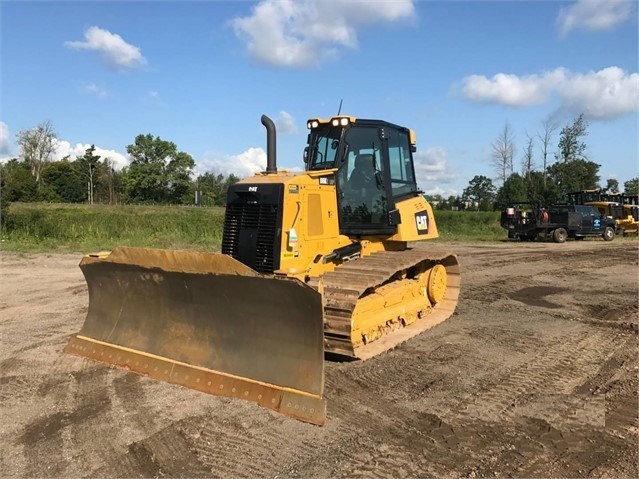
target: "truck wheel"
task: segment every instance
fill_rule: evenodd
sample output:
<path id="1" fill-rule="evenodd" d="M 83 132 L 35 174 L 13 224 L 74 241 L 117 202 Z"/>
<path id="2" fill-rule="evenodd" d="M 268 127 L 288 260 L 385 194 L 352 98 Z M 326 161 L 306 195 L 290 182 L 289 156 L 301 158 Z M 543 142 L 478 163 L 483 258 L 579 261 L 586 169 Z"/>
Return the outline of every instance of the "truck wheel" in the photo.
<path id="1" fill-rule="evenodd" d="M 568 235 L 565 229 L 563 228 L 558 228 L 553 231 L 552 236 L 554 242 L 559 243 L 563 243 L 567 240 Z"/>
<path id="2" fill-rule="evenodd" d="M 609 227 L 606 227 L 602 235 L 603 239 L 606 241 L 611 241 L 613 240 L 615 236 L 615 232 L 613 228 Z"/>

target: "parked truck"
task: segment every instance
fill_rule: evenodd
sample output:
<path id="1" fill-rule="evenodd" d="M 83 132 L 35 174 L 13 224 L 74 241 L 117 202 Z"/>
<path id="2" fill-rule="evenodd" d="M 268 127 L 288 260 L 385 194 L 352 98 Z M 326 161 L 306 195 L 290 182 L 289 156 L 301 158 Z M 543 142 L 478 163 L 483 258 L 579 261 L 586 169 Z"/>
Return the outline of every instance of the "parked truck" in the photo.
<path id="1" fill-rule="evenodd" d="M 563 243 L 569 238 L 579 240 L 589 237 L 596 237 L 600 236 L 606 241 L 612 241 L 615 236 L 615 220 L 602 214 L 594 206 L 564 204 L 545 207 L 528 203 L 512 203 L 501 213 L 501 226 L 508 231 L 508 238 L 527 241 L 552 239 L 555 243 Z"/>

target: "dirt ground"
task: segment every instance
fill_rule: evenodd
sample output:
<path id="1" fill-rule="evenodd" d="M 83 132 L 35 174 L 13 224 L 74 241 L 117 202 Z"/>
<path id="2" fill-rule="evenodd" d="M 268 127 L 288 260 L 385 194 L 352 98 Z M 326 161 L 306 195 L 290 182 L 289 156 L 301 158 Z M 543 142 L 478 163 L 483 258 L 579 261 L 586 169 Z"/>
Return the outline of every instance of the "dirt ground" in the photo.
<path id="1" fill-rule="evenodd" d="M 459 308 L 452 318 L 389 352 L 362 363 L 326 363 L 327 423 L 323 428 L 302 423 L 244 401 L 216 397 L 128 373 L 63 353 L 63 346 L 83 324 L 88 298 L 77 255 L 0 255 L 0 475 L 4 477 L 311 477 L 445 477 L 638 477 L 638 340 L 639 244 L 635 241 L 604 242 L 598 239 L 563 243 L 438 244 L 458 254 L 463 271 Z"/>

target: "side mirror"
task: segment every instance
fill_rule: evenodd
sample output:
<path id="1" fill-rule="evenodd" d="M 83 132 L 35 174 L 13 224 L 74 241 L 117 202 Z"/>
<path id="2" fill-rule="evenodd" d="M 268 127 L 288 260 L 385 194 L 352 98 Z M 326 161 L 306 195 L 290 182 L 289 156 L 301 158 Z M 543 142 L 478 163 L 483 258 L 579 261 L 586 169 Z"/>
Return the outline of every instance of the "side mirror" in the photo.
<path id="1" fill-rule="evenodd" d="M 303 154 L 303 159 L 304 163 L 308 163 L 309 159 L 309 148 L 307 145 L 304 149 Z"/>

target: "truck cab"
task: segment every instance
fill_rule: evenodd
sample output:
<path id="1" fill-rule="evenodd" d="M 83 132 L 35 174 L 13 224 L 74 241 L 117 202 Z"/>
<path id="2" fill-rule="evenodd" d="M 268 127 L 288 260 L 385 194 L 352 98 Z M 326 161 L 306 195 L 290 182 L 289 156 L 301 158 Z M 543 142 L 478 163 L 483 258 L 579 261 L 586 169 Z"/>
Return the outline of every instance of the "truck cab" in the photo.
<path id="1" fill-rule="evenodd" d="M 556 205 L 549 208 L 550 222 L 560 225 L 559 228 L 565 230 L 568 237 L 576 239 L 583 239 L 590 236 L 602 236 L 604 240 L 608 241 L 613 239 L 615 234 L 615 220 L 606 216 L 593 206 L 589 205 Z"/>

